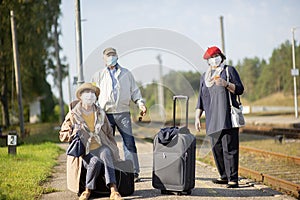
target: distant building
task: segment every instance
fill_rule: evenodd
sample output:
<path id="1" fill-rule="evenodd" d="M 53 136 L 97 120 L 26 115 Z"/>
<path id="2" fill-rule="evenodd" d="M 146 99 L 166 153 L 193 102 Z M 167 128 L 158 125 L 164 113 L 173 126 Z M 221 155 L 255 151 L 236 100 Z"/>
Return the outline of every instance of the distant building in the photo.
<path id="1" fill-rule="evenodd" d="M 31 103 L 30 104 L 30 113 L 29 122 L 32 123 L 36 123 L 41 122 L 41 109 L 40 100 L 37 100 Z"/>

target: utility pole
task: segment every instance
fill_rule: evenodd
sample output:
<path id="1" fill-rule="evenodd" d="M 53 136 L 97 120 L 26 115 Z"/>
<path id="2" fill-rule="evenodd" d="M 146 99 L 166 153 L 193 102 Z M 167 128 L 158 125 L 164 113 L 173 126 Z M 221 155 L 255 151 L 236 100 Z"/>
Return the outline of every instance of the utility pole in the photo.
<path id="1" fill-rule="evenodd" d="M 225 46 L 224 33 L 223 20 L 223 16 L 220 16 L 220 23 L 221 37 L 222 51 L 226 56 L 225 51 Z"/>
<path id="2" fill-rule="evenodd" d="M 58 75 L 57 79 L 57 83 L 59 91 L 59 99 L 60 111 L 60 115 L 59 119 L 61 123 L 63 122 L 65 113 L 64 108 L 63 92 L 62 85 L 62 70 L 60 57 L 59 52 L 60 51 L 59 46 L 59 41 L 58 26 L 58 20 L 56 16 L 54 19 L 54 34 L 55 40 L 54 38 L 55 46 L 55 55 L 57 63 L 57 75 Z"/>
<path id="3" fill-rule="evenodd" d="M 14 64 L 15 72 L 16 90 L 18 102 L 19 114 L 20 127 L 21 137 L 23 138 L 25 137 L 24 122 L 23 112 L 22 97 L 22 90 L 20 72 L 20 67 L 18 51 L 17 35 L 14 18 L 14 13 L 11 9 L 10 13 L 11 25 L 12 38 L 13 50 Z"/>
<path id="4" fill-rule="evenodd" d="M 68 64 L 68 89 L 69 99 L 69 103 L 73 102 L 72 101 L 71 87 L 70 72 L 70 68 Z"/>
<path id="5" fill-rule="evenodd" d="M 291 71 L 291 75 L 293 76 L 294 88 L 294 97 L 295 113 L 295 118 L 298 118 L 298 107 L 297 96 L 297 92 L 296 77 L 299 76 L 299 71 L 300 70 L 296 69 L 295 52 L 295 46 L 294 31 L 299 27 L 295 27 L 291 29 L 292 33 L 292 55 L 293 67 Z"/>
<path id="6" fill-rule="evenodd" d="M 81 21 L 80 4 L 80 0 L 75 0 L 75 5 L 76 23 L 76 38 L 77 56 L 77 62 L 78 76 L 78 80 L 77 82 L 78 86 L 84 83 L 83 71 L 82 60 L 82 44 L 81 27 Z"/>
<path id="7" fill-rule="evenodd" d="M 157 59 L 159 63 L 159 73 L 158 90 L 158 101 L 159 105 L 160 105 L 164 108 L 164 99 L 163 82 L 162 61 L 160 53 L 157 57 Z M 160 109 L 161 113 L 161 117 L 162 116 L 164 115 L 163 110 L 163 109 Z"/>

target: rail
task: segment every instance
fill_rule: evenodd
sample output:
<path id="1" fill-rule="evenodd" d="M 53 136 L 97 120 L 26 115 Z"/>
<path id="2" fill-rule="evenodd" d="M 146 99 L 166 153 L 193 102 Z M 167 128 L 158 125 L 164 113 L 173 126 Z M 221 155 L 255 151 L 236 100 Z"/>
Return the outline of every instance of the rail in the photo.
<path id="1" fill-rule="evenodd" d="M 300 184 L 282 178 L 276 177 L 270 174 L 266 173 L 258 172 L 261 170 L 254 170 L 247 168 L 244 166 L 240 166 L 239 169 L 239 174 L 242 176 L 250 178 L 258 182 L 260 182 L 269 186 L 276 190 L 282 191 L 292 195 L 299 199 L 300 199 Z M 289 156 L 284 154 L 257 149 L 249 147 L 243 146 L 238 147 L 247 154 L 253 153 L 267 156 L 271 156 L 277 159 L 284 159 L 290 163 L 291 163 L 297 166 L 300 165 L 300 157 L 293 156 Z M 197 137 L 197 140 L 202 141 L 203 141 L 202 138 Z M 288 173 L 289 171 L 286 173 L 290 174 L 294 174 L 294 172 L 292 172 Z M 299 172 L 295 171 L 298 175 L 295 176 L 299 176 Z M 259 162 L 254 164 L 259 165 Z M 262 168 L 261 171 L 263 171 Z M 281 173 L 279 170 L 278 171 Z"/>
<path id="2" fill-rule="evenodd" d="M 258 182 L 261 182 L 267 185 L 269 185 L 273 188 L 277 190 L 283 191 L 289 194 L 291 194 L 295 196 L 295 197 L 299 199 L 300 197 L 300 185 L 295 183 L 278 178 L 270 175 L 261 173 L 257 171 L 252 170 L 244 167 L 239 167 L 239 174 L 246 177 L 249 177 L 254 180 Z"/>
<path id="3" fill-rule="evenodd" d="M 300 165 L 300 157 L 293 156 L 289 156 L 284 154 L 273 152 L 263 150 L 249 147 L 243 146 L 239 146 L 240 150 L 251 151 L 251 152 L 260 153 L 266 155 L 270 155 L 275 156 L 279 158 L 283 158 L 289 160 L 289 161 L 294 163 Z"/>

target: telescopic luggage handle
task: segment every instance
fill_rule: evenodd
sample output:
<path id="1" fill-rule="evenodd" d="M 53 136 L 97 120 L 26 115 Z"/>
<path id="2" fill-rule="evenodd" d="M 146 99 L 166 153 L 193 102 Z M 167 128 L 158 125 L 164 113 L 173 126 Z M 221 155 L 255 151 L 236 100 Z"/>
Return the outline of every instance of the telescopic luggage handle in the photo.
<path id="1" fill-rule="evenodd" d="M 180 95 L 176 95 L 174 96 L 173 97 L 173 124 L 175 128 L 176 124 L 175 126 L 176 116 L 176 100 L 178 99 L 182 99 L 186 100 L 186 126 L 188 129 L 188 104 L 189 98 L 188 96 Z"/>

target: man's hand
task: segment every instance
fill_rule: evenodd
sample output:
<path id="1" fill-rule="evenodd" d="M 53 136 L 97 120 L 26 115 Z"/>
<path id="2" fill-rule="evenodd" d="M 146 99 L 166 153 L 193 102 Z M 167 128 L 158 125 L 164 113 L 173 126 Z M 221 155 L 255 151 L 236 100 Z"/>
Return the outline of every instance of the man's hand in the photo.
<path id="1" fill-rule="evenodd" d="M 145 116 L 147 111 L 147 109 L 145 105 L 143 105 L 139 106 L 139 107 L 141 111 L 140 114 L 141 116 Z"/>

